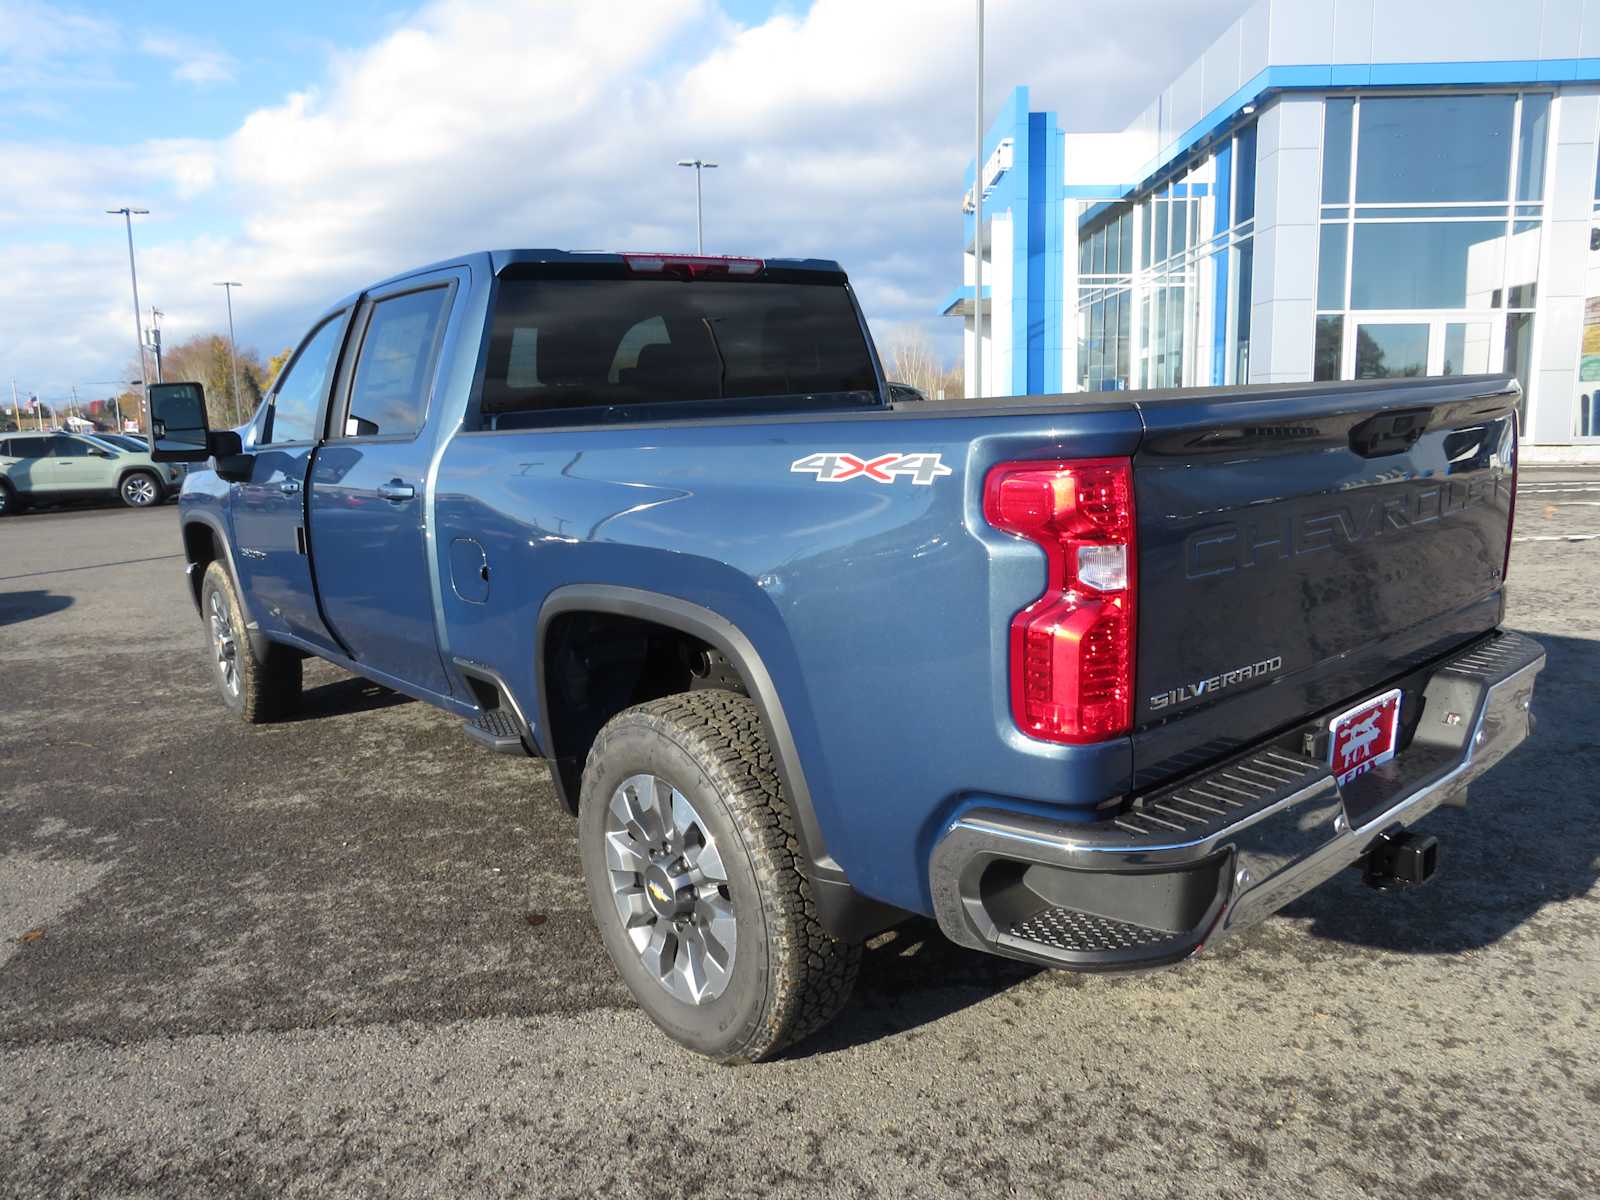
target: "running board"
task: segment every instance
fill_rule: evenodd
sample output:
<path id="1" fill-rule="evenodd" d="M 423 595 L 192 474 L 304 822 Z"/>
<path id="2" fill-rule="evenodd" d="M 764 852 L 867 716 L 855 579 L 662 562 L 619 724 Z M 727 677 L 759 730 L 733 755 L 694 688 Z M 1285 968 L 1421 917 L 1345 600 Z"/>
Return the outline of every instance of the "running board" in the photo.
<path id="1" fill-rule="evenodd" d="M 467 735 L 493 752 L 514 755 L 526 755 L 527 751 L 514 716 L 505 709 L 493 708 L 483 710 L 474 718 L 466 722 L 463 728 Z"/>

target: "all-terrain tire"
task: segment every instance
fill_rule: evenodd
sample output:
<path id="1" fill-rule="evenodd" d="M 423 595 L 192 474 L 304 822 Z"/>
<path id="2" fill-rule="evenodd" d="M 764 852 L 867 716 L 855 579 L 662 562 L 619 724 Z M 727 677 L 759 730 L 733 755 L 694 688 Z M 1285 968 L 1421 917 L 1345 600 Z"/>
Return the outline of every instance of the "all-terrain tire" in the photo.
<path id="1" fill-rule="evenodd" d="M 729 691 L 709 689 L 665 697 L 623 711 L 603 727 L 589 752 L 581 784 L 579 820 L 580 849 L 592 911 L 613 961 L 641 1006 L 662 1030 L 685 1047 L 726 1063 L 749 1063 L 773 1057 L 830 1021 L 849 1000 L 860 962 L 861 947 L 832 937 L 821 925 L 808 881 L 800 868 L 794 815 L 786 798 L 757 707 L 749 698 Z M 642 775 L 656 776 L 686 797 L 714 839 L 726 872 L 726 887 L 737 925 L 737 946 L 725 989 L 711 1000 L 694 1004 L 670 993 L 629 938 L 614 895 L 613 871 L 607 860 L 607 812 L 624 782 Z"/>
<path id="2" fill-rule="evenodd" d="M 257 656 L 246 628 L 245 619 L 231 576 L 222 562 L 212 561 L 204 574 L 201 592 L 201 609 L 213 658 L 214 675 L 225 703 L 247 723 L 265 723 L 290 714 L 298 705 L 302 687 L 302 657 L 287 647 L 269 643 L 265 657 Z"/>

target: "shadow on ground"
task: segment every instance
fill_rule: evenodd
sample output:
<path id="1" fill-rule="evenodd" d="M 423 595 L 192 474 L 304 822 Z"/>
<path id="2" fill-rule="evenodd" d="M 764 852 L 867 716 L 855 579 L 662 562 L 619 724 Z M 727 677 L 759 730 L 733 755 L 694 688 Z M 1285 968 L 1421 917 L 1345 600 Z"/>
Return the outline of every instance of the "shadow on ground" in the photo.
<path id="1" fill-rule="evenodd" d="M 14 625 L 29 620 L 59 612 L 74 604 L 73 597 L 55 594 L 47 590 L 25 590 L 12 592 L 0 593 L 0 626 Z"/>
<path id="2" fill-rule="evenodd" d="M 414 702 L 410 697 L 359 677 L 351 676 L 332 682 L 305 688 L 296 712 L 282 719 L 286 723 L 319 720 L 335 715 L 371 712 Z"/>

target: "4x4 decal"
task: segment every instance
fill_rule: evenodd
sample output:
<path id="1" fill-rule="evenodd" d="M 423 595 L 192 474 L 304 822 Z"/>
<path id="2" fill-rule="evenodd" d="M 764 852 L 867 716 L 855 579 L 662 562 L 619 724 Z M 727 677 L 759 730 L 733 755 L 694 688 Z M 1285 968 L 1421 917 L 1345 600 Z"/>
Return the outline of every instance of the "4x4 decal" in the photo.
<path id="1" fill-rule="evenodd" d="M 818 452 L 797 460 L 791 466 L 791 472 L 815 474 L 819 482 L 830 483 L 860 478 L 891 485 L 898 477 L 909 476 L 913 485 L 931 485 L 935 479 L 953 474 L 952 469 L 943 465 L 939 453 L 885 453 L 866 458 L 843 452 Z"/>

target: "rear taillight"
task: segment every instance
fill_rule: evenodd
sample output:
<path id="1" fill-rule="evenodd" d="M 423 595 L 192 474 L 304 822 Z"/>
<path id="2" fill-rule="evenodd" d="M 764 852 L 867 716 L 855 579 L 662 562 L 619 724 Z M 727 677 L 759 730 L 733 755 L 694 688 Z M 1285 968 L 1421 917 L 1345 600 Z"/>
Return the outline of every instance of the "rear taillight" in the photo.
<path id="1" fill-rule="evenodd" d="M 1131 728 L 1135 629 L 1135 522 L 1131 462 L 1125 458 L 1065 461 L 1028 461 L 999 464 L 987 474 L 983 507 L 989 524 L 1035 543 L 1045 551 L 1047 569 L 1044 593 L 1013 617 L 1010 638 L 1010 685 L 1013 716 L 1022 731 L 1036 738 L 1063 743 L 1093 743 L 1125 733 Z"/>
<path id="2" fill-rule="evenodd" d="M 1508 578 L 1510 558 L 1513 544 L 1518 476 L 1519 443 L 1518 416 L 1514 412 L 1511 418 L 1510 445 L 1511 491 L 1508 513 L 1508 523 L 1502 573 L 1502 582 Z"/>

